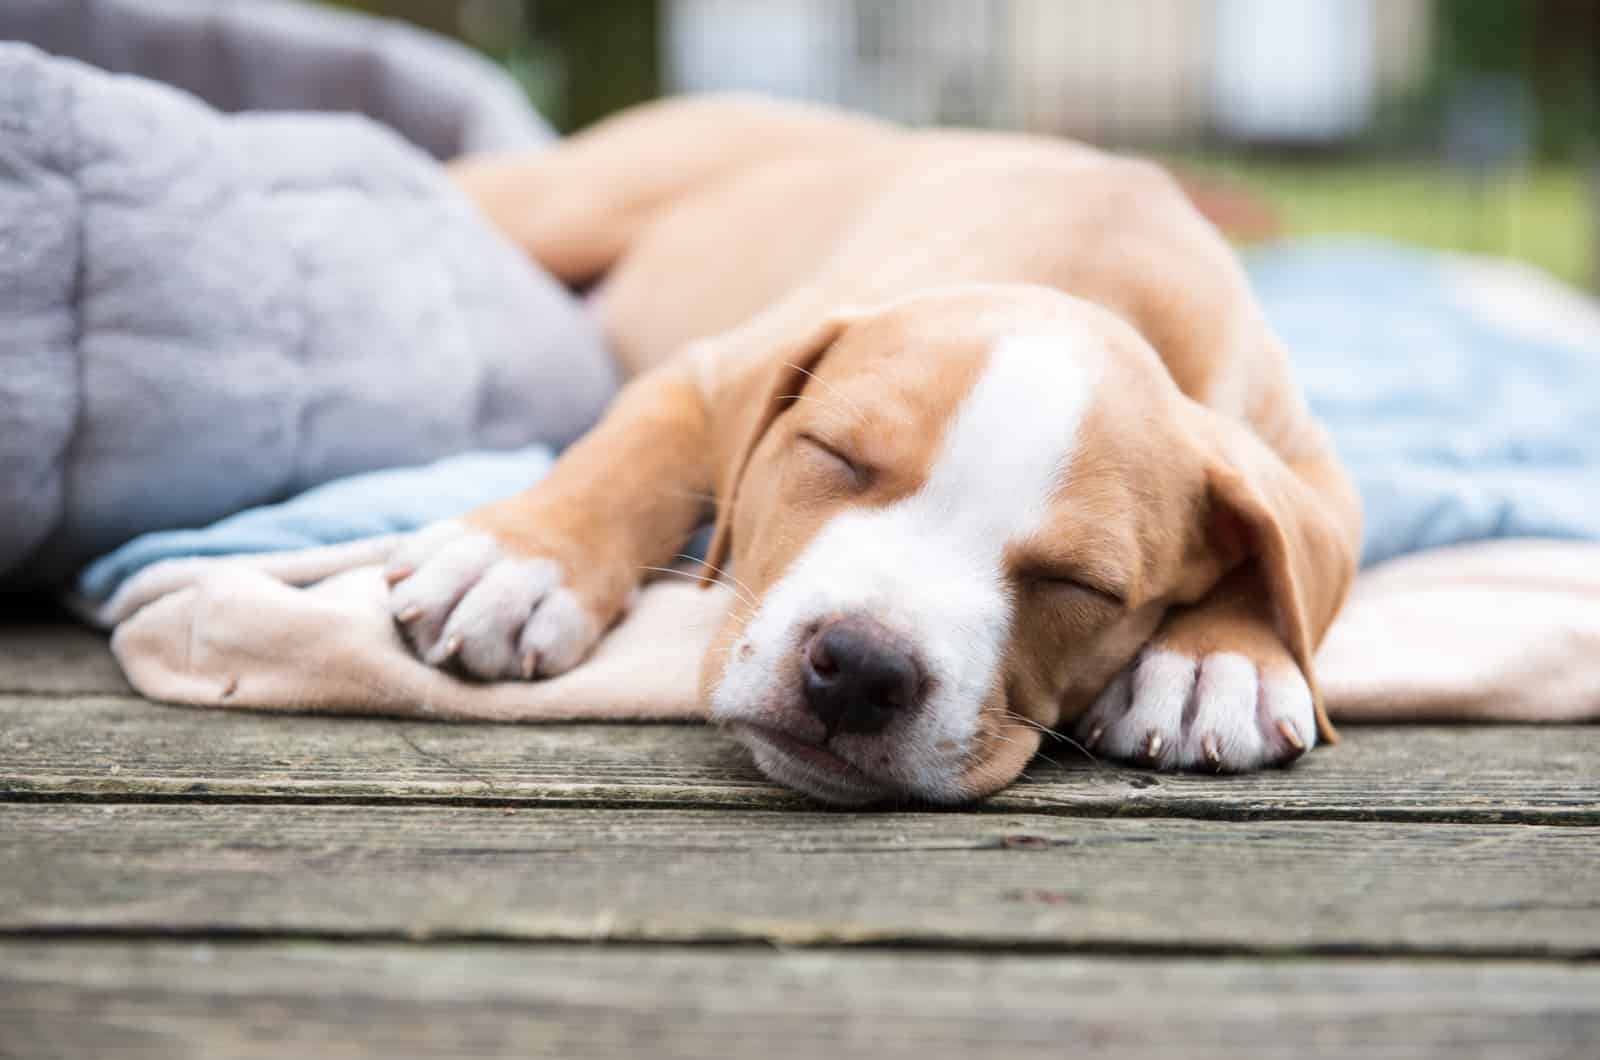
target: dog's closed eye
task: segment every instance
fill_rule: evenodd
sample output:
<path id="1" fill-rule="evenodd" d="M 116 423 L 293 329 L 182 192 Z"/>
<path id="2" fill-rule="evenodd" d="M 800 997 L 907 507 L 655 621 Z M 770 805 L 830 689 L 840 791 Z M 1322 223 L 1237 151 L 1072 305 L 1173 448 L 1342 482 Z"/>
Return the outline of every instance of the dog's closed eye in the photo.
<path id="1" fill-rule="evenodd" d="M 1049 571 L 1033 571 L 1023 574 L 1024 583 L 1041 592 L 1086 594 L 1100 602 L 1121 610 L 1126 608 L 1126 595 L 1100 580 L 1077 572 Z"/>
<path id="2" fill-rule="evenodd" d="M 848 483 L 857 488 L 864 488 L 871 483 L 873 476 L 873 469 L 853 458 L 839 447 L 816 436 L 808 433 L 801 433 L 797 440 L 805 448 L 822 459 L 834 470 L 845 476 Z"/>

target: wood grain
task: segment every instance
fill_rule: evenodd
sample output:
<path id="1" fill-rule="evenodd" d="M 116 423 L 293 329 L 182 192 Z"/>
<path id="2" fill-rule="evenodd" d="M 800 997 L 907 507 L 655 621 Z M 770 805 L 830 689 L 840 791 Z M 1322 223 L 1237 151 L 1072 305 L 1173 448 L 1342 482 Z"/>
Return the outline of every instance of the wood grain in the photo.
<path id="1" fill-rule="evenodd" d="M 50 695 L 128 694 L 131 690 L 109 650 L 106 635 L 87 628 L 65 625 L 49 620 L 36 620 L 7 615 L 0 617 L 0 693 L 29 693 Z"/>
<path id="2" fill-rule="evenodd" d="M 947 814 L 464 808 L 429 806 L 0 803 L 0 931 L 15 933 L 102 930 L 144 933 L 683 942 L 758 941 L 780 944 L 899 944 L 1205 952 L 1600 955 L 1600 829 L 1573 827 L 1065 818 L 1022 814 Z"/>
<path id="3" fill-rule="evenodd" d="M 1179 1056 L 1197 1058 L 1350 1056 L 1577 1058 L 1600 1040 L 1600 967 L 1553 964 L 1381 961 L 1140 960 L 894 952 L 550 947 L 489 949 L 477 946 L 200 945 L 86 942 L 63 945 L 0 944 L 0 1056 L 38 1059 L 110 1055 L 164 1060 L 305 1056 L 328 1060 L 373 1056 L 656 1057 L 888 1058 L 1059 1057 L 1084 1052 L 1103 1057 Z"/>
<path id="4" fill-rule="evenodd" d="M 372 801 L 458 800 L 518 803 L 805 809 L 806 800 L 763 779 L 744 752 L 714 730 L 684 725 L 451 725 L 377 719 L 271 715 L 168 707 L 119 696 L 0 696 L 0 797 L 279 799 Z M 1089 763 L 1068 748 L 1030 766 L 1027 777 L 984 805 L 987 810 L 1079 815 L 1176 816 L 1203 818 L 1318 818 L 1600 824 L 1600 726 L 1440 727 L 1350 727 L 1344 744 L 1312 753 L 1293 768 L 1240 777 L 1164 774 Z"/>
<path id="5" fill-rule="evenodd" d="M 508 1056 L 1053 1057 L 1081 1050 L 1109 1056 L 1593 1056 L 1600 1022 L 1600 727 L 1348 728 L 1346 743 L 1287 770 L 1236 778 L 1156 774 L 1085 763 L 1063 744 L 979 812 L 825 813 L 760 777 L 742 751 L 709 728 L 655 725 L 476 726 L 168 708 L 129 695 L 98 634 L 15 622 L 0 632 L 0 1057 Z"/>

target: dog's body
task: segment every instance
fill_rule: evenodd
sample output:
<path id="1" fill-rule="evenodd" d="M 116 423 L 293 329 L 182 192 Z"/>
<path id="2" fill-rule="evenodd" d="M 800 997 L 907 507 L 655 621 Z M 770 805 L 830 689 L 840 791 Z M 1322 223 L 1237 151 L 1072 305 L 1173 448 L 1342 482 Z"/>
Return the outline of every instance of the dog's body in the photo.
<path id="1" fill-rule="evenodd" d="M 911 132 L 831 112 L 756 101 L 715 99 L 659 104 L 620 115 L 545 155 L 460 163 L 457 180 L 529 254 L 574 286 L 601 281 L 597 309 L 632 381 L 603 421 L 528 493 L 417 536 L 391 569 L 393 611 L 422 657 L 486 678 L 548 676 L 579 663 L 649 569 L 668 563 L 711 507 L 717 516 L 711 563 L 729 564 L 741 599 L 704 666 L 703 686 L 715 719 L 734 727 L 770 774 L 824 799 L 856 802 L 900 794 L 951 801 L 988 793 L 1015 778 L 1047 729 L 1075 720 L 1087 744 L 1154 765 L 1239 770 L 1292 759 L 1329 728 L 1314 703 L 1309 659 L 1354 578 L 1360 517 L 1354 493 L 1306 408 L 1230 249 L 1160 168 L 1056 141 L 976 132 Z"/>

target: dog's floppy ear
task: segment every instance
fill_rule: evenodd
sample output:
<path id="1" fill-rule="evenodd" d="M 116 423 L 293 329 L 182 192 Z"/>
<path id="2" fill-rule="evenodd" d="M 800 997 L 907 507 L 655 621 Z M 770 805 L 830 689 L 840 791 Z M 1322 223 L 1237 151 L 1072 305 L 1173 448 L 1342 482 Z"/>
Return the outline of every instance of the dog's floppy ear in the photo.
<path id="1" fill-rule="evenodd" d="M 732 548 L 731 530 L 738 491 L 751 455 L 778 416 L 797 399 L 823 355 L 856 315 L 843 312 L 830 315 L 810 328 L 779 332 L 782 337 L 756 342 L 757 348 L 731 351 L 728 357 L 738 357 L 737 363 L 724 365 L 719 373 L 720 383 L 711 394 L 710 405 L 719 444 L 715 454 L 717 515 L 705 563 L 714 570 L 725 567 Z"/>
<path id="2" fill-rule="evenodd" d="M 1319 729 L 1325 741 L 1337 738 L 1324 711 L 1313 668 L 1314 653 L 1342 603 L 1358 564 L 1359 506 L 1353 488 L 1323 442 L 1307 448 L 1308 459 L 1292 466 L 1241 424 L 1213 410 L 1195 408 L 1204 421 L 1205 482 L 1202 548 L 1211 556 L 1218 577 L 1249 561 L 1257 565 L 1260 583 L 1268 594 L 1279 635 L 1297 662 L 1314 694 Z"/>

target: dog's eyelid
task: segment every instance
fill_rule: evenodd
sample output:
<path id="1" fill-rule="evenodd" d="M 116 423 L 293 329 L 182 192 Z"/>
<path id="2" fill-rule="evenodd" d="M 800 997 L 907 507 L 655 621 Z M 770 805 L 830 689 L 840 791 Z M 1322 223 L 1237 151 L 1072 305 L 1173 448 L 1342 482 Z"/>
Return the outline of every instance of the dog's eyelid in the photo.
<path id="1" fill-rule="evenodd" d="M 869 481 L 872 475 L 872 470 L 850 456 L 839 447 L 811 433 L 802 431 L 798 436 L 798 440 L 826 454 L 836 460 L 854 476 L 858 483 L 863 485 Z"/>
<path id="2" fill-rule="evenodd" d="M 1127 595 L 1096 575 L 1083 571 L 1041 570 L 1028 574 L 1029 579 L 1038 583 L 1082 590 L 1097 596 L 1120 608 L 1126 607 Z"/>

